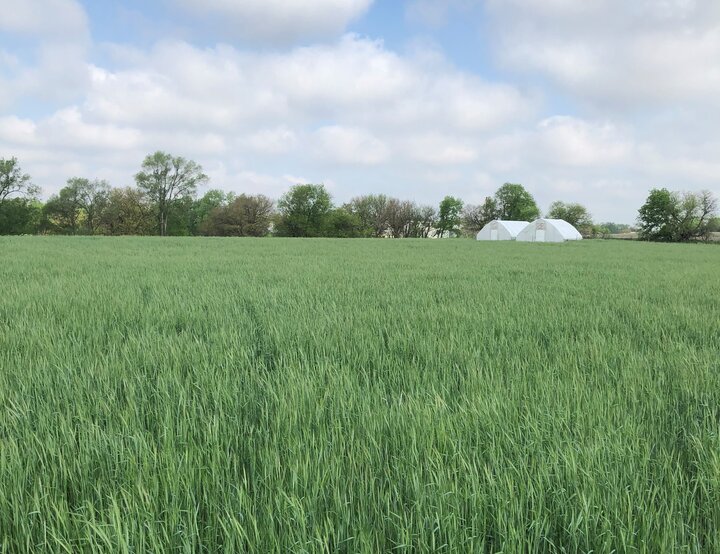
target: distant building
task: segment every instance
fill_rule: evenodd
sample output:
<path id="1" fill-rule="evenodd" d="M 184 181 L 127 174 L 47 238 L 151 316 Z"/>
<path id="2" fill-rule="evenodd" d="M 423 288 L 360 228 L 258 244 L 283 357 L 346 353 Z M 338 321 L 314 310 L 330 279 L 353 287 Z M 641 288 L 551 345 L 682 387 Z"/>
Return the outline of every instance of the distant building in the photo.
<path id="1" fill-rule="evenodd" d="M 480 241 L 504 241 L 515 240 L 518 235 L 529 223 L 526 221 L 516 221 L 494 220 L 485 225 L 481 231 L 477 234 L 476 239 Z"/>
<path id="2" fill-rule="evenodd" d="M 522 242 L 561 242 L 578 240 L 582 240 L 582 236 L 574 226 L 564 220 L 554 219 L 538 219 L 533 222 L 528 224 L 517 236 L 516 240 Z"/>

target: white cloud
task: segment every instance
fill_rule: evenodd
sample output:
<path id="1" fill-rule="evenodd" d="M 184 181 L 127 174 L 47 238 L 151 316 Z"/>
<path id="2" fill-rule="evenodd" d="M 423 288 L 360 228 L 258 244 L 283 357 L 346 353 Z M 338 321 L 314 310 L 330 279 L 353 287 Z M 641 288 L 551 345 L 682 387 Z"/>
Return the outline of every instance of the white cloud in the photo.
<path id="1" fill-rule="evenodd" d="M 513 68 L 518 84 L 488 80 L 447 60 L 439 46 L 418 42 L 402 53 L 387 47 L 384 42 L 351 34 L 326 40 L 364 10 L 370 2 L 344 3 L 360 11 L 324 14 L 336 23 L 300 24 L 302 41 L 321 34 L 326 42 L 268 50 L 225 44 L 203 47 L 168 38 L 150 46 L 103 44 L 102 55 L 93 58 L 86 38 L 55 34 L 45 26 L 15 18 L 12 31 L 28 33 L 38 42 L 28 64 L 28 52 L 0 51 L 0 114 L 17 114 L 0 117 L 0 156 L 16 155 L 48 195 L 57 191 L 67 177 L 77 174 L 108 179 L 115 185 L 128 185 L 146 153 L 159 149 L 195 159 L 205 167 L 214 187 L 279 197 L 292 183 L 325 182 L 339 203 L 363 192 L 381 192 L 433 204 L 449 193 L 477 203 L 506 181 L 525 183 L 544 209 L 555 199 L 584 202 L 598 218 L 632 221 L 649 188 L 660 185 L 679 189 L 718 188 L 720 142 L 715 138 L 720 115 L 715 99 L 720 87 L 717 65 L 719 15 L 706 0 L 643 0 L 631 4 L 615 0 L 506 0 L 437 0 L 441 17 L 470 16 L 483 4 L 500 39 L 495 53 L 499 69 Z M 262 10 L 273 4 L 217 3 L 213 12 L 231 22 L 245 9 Z M 282 17 L 268 16 L 275 32 L 283 26 Z M 306 5 L 310 17 L 321 4 Z M 84 25 L 81 15 L 73 25 Z"/>
<path id="2" fill-rule="evenodd" d="M 404 142 L 406 156 L 416 162 L 433 165 L 443 165 L 450 166 L 460 164 L 467 164 L 476 160 L 478 156 L 475 148 L 476 141 L 472 140 L 462 141 L 455 137 L 436 133 L 426 133 L 408 137 Z"/>
<path id="3" fill-rule="evenodd" d="M 286 126 L 281 126 L 273 128 L 259 130 L 253 133 L 245 140 L 240 140 L 244 144 L 252 150 L 261 154 L 280 155 L 290 152 L 297 146 L 298 142 L 297 133 Z"/>
<path id="4" fill-rule="evenodd" d="M 364 129 L 344 127 L 335 125 L 320 128 L 315 133 L 315 156 L 327 162 L 354 165 L 375 165 L 387 161 L 390 154 L 388 147 L 380 140 Z"/>
<path id="5" fill-rule="evenodd" d="M 616 128 L 614 124 L 607 122 L 594 123 L 571 117 L 556 116 L 539 122 L 536 147 L 531 150 L 533 155 L 557 166 L 572 167 L 606 167 L 619 164 L 630 163 L 634 145 L 632 141 Z"/>
<path id="6" fill-rule="evenodd" d="M 87 69 L 85 58 L 90 37 L 87 18 L 83 9 L 76 0 L 0 0 L 0 33 L 5 33 L 14 38 L 18 36 L 23 37 L 16 51 L 0 50 L 0 110 L 7 110 L 16 100 L 30 98 L 36 102 L 67 102 L 75 98 L 79 91 L 84 91 L 87 78 Z"/>
<path id="7" fill-rule="evenodd" d="M 496 52 L 500 60 L 519 70 L 539 72 L 552 78 L 560 86 L 582 100 L 606 108 L 623 108 L 649 104 L 664 105 L 680 101 L 705 101 L 714 102 L 720 92 L 720 68 L 716 60 L 720 59 L 720 3 L 715 0 L 648 0 L 629 2 L 622 0 L 487 0 L 488 9 L 494 21 L 490 27 L 498 30 Z"/>
<path id="8" fill-rule="evenodd" d="M 432 167 L 437 174 L 443 165 L 467 164 L 478 158 L 475 146 L 479 137 L 531 116 L 537 102 L 508 85 L 491 83 L 457 69 L 439 56 L 401 55 L 386 48 L 381 42 L 348 35 L 333 43 L 294 48 L 283 52 L 253 52 L 224 45 L 200 49 L 182 41 L 158 42 L 149 52 L 135 50 L 114 69 L 86 64 L 87 80 L 82 98 L 45 118 L 0 121 L 0 147 L 5 151 L 60 151 L 84 161 L 86 171 L 115 176 L 125 169 L 121 183 L 130 182 L 144 154 L 159 148 L 197 159 L 224 186 L 241 190 L 243 181 L 257 187 L 267 185 L 271 194 L 287 186 L 284 174 L 305 174 L 311 181 L 332 184 L 339 199 L 358 190 L 344 178 L 352 168 L 377 168 L 376 182 L 384 188 L 385 175 L 407 168 Z M 55 192 L 62 181 L 42 182 L 48 193 Z"/>
<path id="9" fill-rule="evenodd" d="M 190 10 L 200 17 L 213 17 L 222 22 L 224 28 L 235 36 L 249 40 L 286 44 L 301 40 L 337 35 L 343 32 L 348 24 L 366 12 L 374 0 L 187 0 L 172 0 L 176 3 Z"/>
<path id="10" fill-rule="evenodd" d="M 85 37 L 87 30 L 87 18 L 81 5 L 76 0 L 0 0 L 0 31 L 11 33 L 34 35 L 40 35 L 46 37 Z"/>

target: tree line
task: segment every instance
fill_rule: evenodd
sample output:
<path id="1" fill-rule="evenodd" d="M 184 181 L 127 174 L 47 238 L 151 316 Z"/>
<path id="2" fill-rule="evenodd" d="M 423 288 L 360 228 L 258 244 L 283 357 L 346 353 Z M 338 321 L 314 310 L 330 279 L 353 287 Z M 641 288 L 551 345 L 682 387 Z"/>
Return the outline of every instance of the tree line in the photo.
<path id="1" fill-rule="evenodd" d="M 472 236 L 493 219 L 531 221 L 541 216 L 541 211 L 531 194 L 520 184 L 506 183 L 480 205 L 465 204 L 461 199 L 448 196 L 436 207 L 376 194 L 358 196 L 340 206 L 335 205 L 324 185 L 300 184 L 292 187 L 277 202 L 263 195 L 238 194 L 212 189 L 198 197 L 198 189 L 210 181 L 201 166 L 194 161 L 162 152 L 156 152 L 146 157 L 134 179 L 136 186 L 112 187 L 105 181 L 74 177 L 56 194 L 43 203 L 37 198 L 40 192 L 29 175 L 23 173 L 16 158 L 0 159 L 0 234 L 137 235 L 286 237 L 395 238 L 418 238 Z M 639 238 L 662 241 L 706 240 L 712 231 L 720 231 L 717 200 L 710 192 L 682 193 L 654 188 L 638 214 Z M 579 203 L 552 202 L 544 217 L 567 220 L 585 236 L 596 237 L 631 231 L 630 226 L 612 223 L 594 223 L 589 211 Z"/>

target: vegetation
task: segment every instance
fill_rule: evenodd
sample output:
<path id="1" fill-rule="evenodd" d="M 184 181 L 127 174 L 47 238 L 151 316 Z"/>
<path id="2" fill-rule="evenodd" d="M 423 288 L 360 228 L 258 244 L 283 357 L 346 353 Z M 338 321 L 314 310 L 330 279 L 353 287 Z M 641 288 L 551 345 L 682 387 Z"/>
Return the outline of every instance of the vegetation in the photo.
<path id="1" fill-rule="evenodd" d="M 672 192 L 667 189 L 653 189 L 639 212 L 638 222 L 640 226 L 640 237 L 646 240 L 672 242 L 683 242 L 700 239 L 707 240 L 713 228 L 714 218 L 717 214 L 718 206 L 717 199 L 708 191 L 703 191 L 699 193 L 684 193 Z"/>
<path id="2" fill-rule="evenodd" d="M 39 192 L 38 188 L 32 184 L 30 176 L 22 172 L 17 159 L 15 157 L 7 159 L 0 158 L 0 207 L 12 195 L 26 195 L 30 197 L 36 196 Z"/>
<path id="3" fill-rule="evenodd" d="M 716 249 L 662 244 L 599 242 L 558 246 L 460 241 L 346 241 L 138 238 L 3 237 L 0 242 L 3 295 L 0 310 L 0 552 L 716 552 L 720 550 L 720 307 Z"/>
<path id="4" fill-rule="evenodd" d="M 157 151 L 146 157 L 136 178 L 136 187 L 112 188 L 107 182 L 80 177 L 70 178 L 62 189 L 43 204 L 37 198 L 39 191 L 29 176 L 21 171 L 16 158 L 0 159 L 0 234 L 167 235 L 255 236 L 365 238 L 413 238 L 473 236 L 493 219 L 532 221 L 541 213 L 532 195 L 520 184 L 506 183 L 480 205 L 467 205 L 459 198 L 446 196 L 437 208 L 379 194 L 360 196 L 341 206 L 334 205 L 331 196 L 322 184 L 300 184 L 293 187 L 276 203 L 263 195 L 249 195 L 212 189 L 198 197 L 199 189 L 209 181 L 197 162 Z M 711 192 L 678 193 L 654 189 L 639 213 L 640 236 L 647 240 L 673 242 L 707 240 L 720 229 L 717 200 Z M 600 237 L 632 231 L 629 226 L 613 223 L 594 224 L 587 208 L 579 204 L 556 201 L 550 207 L 546 217 L 563 219 L 575 225 L 585 237 Z"/>
<path id="5" fill-rule="evenodd" d="M 169 214 L 175 203 L 185 198 L 194 196 L 197 191 L 197 187 L 206 183 L 209 179 L 202 171 L 202 167 L 193 161 L 158 151 L 146 157 L 142 165 L 142 170 L 134 177 L 139 189 L 146 193 L 153 203 L 157 219 L 157 231 L 162 236 L 167 235 Z"/>
<path id="6" fill-rule="evenodd" d="M 278 203 L 279 215 L 276 230 L 277 236 L 292 237 L 318 237 L 327 236 L 329 219 L 332 211 L 332 202 L 329 194 L 323 185 L 297 185 L 282 197 Z"/>
<path id="7" fill-rule="evenodd" d="M 579 203 L 565 203 L 561 201 L 557 201 L 552 203 L 546 217 L 553 219 L 560 219 L 566 221 L 575 227 L 584 235 L 588 235 L 592 234 L 593 222 L 592 217 L 587 209 Z"/>
<path id="8" fill-rule="evenodd" d="M 436 235 L 440 237 L 449 236 L 459 236 L 461 232 L 460 225 L 463 206 L 463 201 L 457 198 L 446 196 L 440 204 L 437 223 Z"/>
<path id="9" fill-rule="evenodd" d="M 499 211 L 497 201 L 491 197 L 486 197 L 483 204 L 479 206 L 471 205 L 466 205 L 463 211 L 462 218 L 462 225 L 466 235 L 474 236 L 486 225 L 490 222 L 499 217 Z"/>
<path id="10" fill-rule="evenodd" d="M 495 199 L 497 206 L 497 210 L 496 217 L 504 220 L 527 221 L 532 221 L 536 219 L 540 216 L 540 211 L 531 194 L 520 184 L 515 184 L 507 183 L 498 189 L 495 195 Z"/>
<path id="11" fill-rule="evenodd" d="M 496 219 L 519 221 L 532 221 L 540 217 L 540 211 L 531 194 L 520 184 L 505 183 L 498 189 L 493 197 L 486 197 L 481 206 L 467 205 L 462 213 L 463 229 L 466 235 L 473 236 L 488 223 Z"/>
<path id="12" fill-rule="evenodd" d="M 205 217 L 200 225 L 202 234 L 214 236 L 262 237 L 268 234 L 273 214 L 273 201 L 267 197 L 262 195 L 253 196 L 242 194 L 227 204 L 221 203 L 212 209 Z"/>

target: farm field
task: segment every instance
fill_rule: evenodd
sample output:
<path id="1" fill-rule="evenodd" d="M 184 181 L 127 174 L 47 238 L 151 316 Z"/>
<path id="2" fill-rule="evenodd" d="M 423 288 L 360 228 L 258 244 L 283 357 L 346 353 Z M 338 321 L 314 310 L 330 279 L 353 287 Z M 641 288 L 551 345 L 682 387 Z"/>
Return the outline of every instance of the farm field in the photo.
<path id="1" fill-rule="evenodd" d="M 0 552 L 720 552 L 720 248 L 714 245 L 669 245 L 614 241 L 586 241 L 568 244 L 479 243 L 471 240 L 348 240 L 164 238 L 0 237 Z"/>

